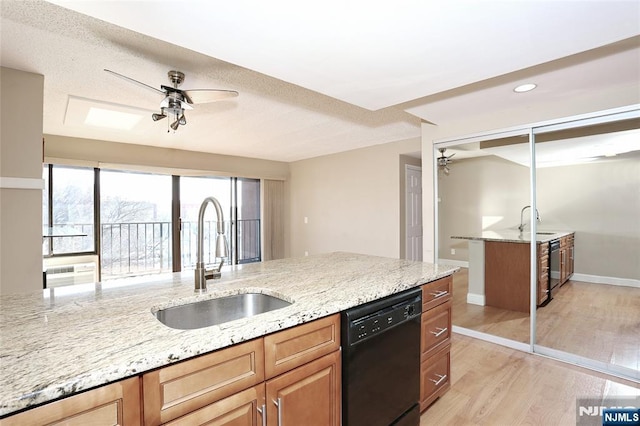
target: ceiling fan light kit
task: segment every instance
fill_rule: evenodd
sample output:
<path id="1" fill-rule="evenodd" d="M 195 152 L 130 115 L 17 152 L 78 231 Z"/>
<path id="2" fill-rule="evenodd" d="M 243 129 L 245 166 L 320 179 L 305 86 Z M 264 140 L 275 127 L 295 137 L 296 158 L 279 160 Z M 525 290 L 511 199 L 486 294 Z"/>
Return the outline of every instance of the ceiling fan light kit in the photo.
<path id="1" fill-rule="evenodd" d="M 438 148 L 439 152 L 440 152 L 441 156 L 437 158 L 437 162 L 438 170 L 442 170 L 445 174 L 445 175 L 449 175 L 450 170 L 448 166 L 454 160 L 450 159 L 456 154 L 454 153 L 448 156 L 445 156 L 445 154 L 446 148 Z"/>
<path id="2" fill-rule="evenodd" d="M 169 86 L 161 85 L 161 90 L 155 88 L 146 84 L 110 70 L 106 69 L 104 71 L 130 82 L 151 90 L 164 96 L 160 104 L 160 113 L 152 113 L 152 121 L 158 121 L 171 116 L 173 120 L 168 126 L 172 130 L 176 131 L 180 125 L 186 125 L 187 121 L 184 113 L 185 109 L 190 110 L 193 104 L 205 103 L 232 98 L 238 96 L 238 92 L 229 90 L 209 89 L 202 89 L 182 90 L 177 88 L 185 80 L 185 74 L 179 71 L 174 70 L 168 71 L 168 77 L 173 86 Z"/>

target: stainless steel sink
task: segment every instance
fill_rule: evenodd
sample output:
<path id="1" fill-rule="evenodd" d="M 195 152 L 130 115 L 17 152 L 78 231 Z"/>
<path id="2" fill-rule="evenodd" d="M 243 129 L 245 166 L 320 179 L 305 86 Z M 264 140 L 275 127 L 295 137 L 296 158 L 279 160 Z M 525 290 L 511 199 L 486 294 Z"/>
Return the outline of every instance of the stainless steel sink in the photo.
<path id="1" fill-rule="evenodd" d="M 159 321 L 170 328 L 186 330 L 200 328 L 224 323 L 238 319 L 249 317 L 289 306 L 291 303 L 277 297 L 259 293 L 243 293 L 235 295 L 205 300 L 188 304 L 170 307 L 158 310 L 154 314 Z"/>

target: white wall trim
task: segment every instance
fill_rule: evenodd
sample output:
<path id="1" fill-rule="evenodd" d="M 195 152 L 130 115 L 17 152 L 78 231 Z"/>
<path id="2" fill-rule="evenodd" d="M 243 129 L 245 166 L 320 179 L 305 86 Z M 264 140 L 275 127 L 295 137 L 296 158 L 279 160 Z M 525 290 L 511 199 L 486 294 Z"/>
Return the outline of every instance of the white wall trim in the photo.
<path id="1" fill-rule="evenodd" d="M 44 190 L 44 180 L 37 178 L 28 178 L 6 177 L 0 177 L 0 188 L 5 189 L 27 189 Z"/>
<path id="2" fill-rule="evenodd" d="M 608 363 L 588 358 L 559 350 L 538 345 L 534 345 L 534 353 L 537 355 L 596 371 L 640 383 L 640 371 L 618 365 Z"/>
<path id="3" fill-rule="evenodd" d="M 591 283 L 603 284 L 629 287 L 640 288 L 640 280 L 623 278 L 612 277 L 592 275 L 575 273 L 571 276 L 570 280 Z"/>
<path id="4" fill-rule="evenodd" d="M 455 266 L 467 268 L 469 267 L 469 262 L 467 261 L 456 260 L 450 259 L 441 259 L 441 258 L 437 260 L 437 264 L 442 264 Z"/>
<path id="5" fill-rule="evenodd" d="M 486 304 L 485 301 L 485 295 L 478 294 L 472 293 L 467 293 L 467 303 L 469 304 L 473 304 L 483 306 Z"/>
<path id="6" fill-rule="evenodd" d="M 473 330 L 453 325 L 452 327 L 452 331 L 459 334 L 496 344 L 514 349 L 525 352 L 532 353 L 530 344 L 523 343 L 497 336 Z"/>

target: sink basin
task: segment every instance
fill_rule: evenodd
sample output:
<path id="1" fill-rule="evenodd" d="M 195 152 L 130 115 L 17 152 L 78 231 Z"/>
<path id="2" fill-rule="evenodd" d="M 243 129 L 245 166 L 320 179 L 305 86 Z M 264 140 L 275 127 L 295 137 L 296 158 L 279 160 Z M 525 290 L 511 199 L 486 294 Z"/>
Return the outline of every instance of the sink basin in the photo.
<path id="1" fill-rule="evenodd" d="M 170 328 L 186 330 L 200 328 L 224 323 L 238 319 L 252 316 L 282 308 L 292 304 L 288 301 L 272 296 L 260 293 L 244 293 L 235 295 L 205 300 L 188 304 L 171 307 L 159 310 L 154 314 L 159 321 Z"/>

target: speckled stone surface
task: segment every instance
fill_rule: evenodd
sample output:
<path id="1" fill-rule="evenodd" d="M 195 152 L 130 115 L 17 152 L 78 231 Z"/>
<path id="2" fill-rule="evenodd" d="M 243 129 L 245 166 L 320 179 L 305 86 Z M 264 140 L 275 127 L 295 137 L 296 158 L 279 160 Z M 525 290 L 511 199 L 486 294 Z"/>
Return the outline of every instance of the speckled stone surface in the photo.
<path id="1" fill-rule="evenodd" d="M 193 271 L 159 276 L 49 289 L 26 295 L 0 296 L 0 416 L 124 378 L 325 316 L 452 274 L 458 267 L 346 253 L 329 254 L 244 265 L 224 270 L 222 280 L 208 281 L 208 292 L 202 295 L 194 294 Z M 194 330 L 176 330 L 161 324 L 151 312 L 160 308 L 243 292 L 260 292 L 278 296 L 294 303 L 287 307 L 252 317 Z"/>
<path id="2" fill-rule="evenodd" d="M 531 243 L 531 232 L 520 232 L 516 230 L 502 230 L 500 231 L 484 231 L 478 234 L 474 234 L 466 236 L 452 236 L 449 238 L 456 239 L 477 240 L 527 243 Z M 573 231 L 543 231 L 539 230 L 536 236 L 536 241 L 540 243 L 550 242 L 551 241 L 573 233 Z"/>

